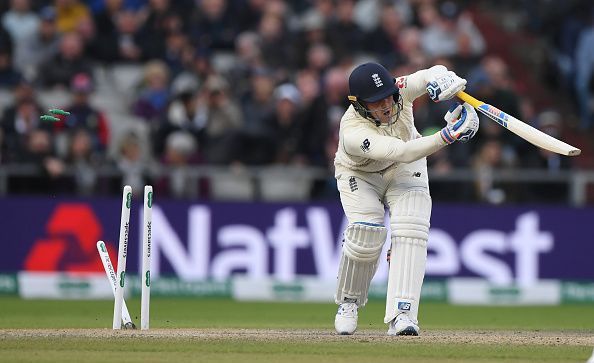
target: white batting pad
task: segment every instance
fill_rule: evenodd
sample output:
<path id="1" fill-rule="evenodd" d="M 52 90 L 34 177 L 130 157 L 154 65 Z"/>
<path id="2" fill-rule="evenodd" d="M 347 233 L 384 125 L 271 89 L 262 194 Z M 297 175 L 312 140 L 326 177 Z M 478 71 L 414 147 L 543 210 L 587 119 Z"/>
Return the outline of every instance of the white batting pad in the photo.
<path id="1" fill-rule="evenodd" d="M 423 281 L 427 256 L 427 245 L 431 207 L 431 198 L 425 190 L 413 190 L 401 196 L 397 202 L 395 214 L 391 216 L 392 240 L 391 260 L 389 268 L 386 307 L 386 312 L 384 322 L 387 323 L 394 319 L 399 312 L 406 312 L 412 321 L 417 324 L 418 309 L 421 289 Z"/>
<path id="2" fill-rule="evenodd" d="M 366 305 L 369 286 L 377 268 L 379 256 L 387 235 L 387 229 L 382 226 L 370 225 L 355 223 L 348 226 L 345 231 L 341 259 L 339 267 L 337 289 L 335 300 L 337 304 L 345 302 L 353 302 L 360 306 Z"/>

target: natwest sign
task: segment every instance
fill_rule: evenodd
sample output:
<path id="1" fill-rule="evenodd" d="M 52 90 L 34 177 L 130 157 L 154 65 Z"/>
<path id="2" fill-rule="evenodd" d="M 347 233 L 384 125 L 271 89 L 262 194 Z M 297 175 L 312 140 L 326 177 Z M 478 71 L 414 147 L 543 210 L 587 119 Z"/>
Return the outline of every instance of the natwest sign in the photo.
<path id="1" fill-rule="evenodd" d="M 541 230 L 538 212 L 530 211 L 515 217 L 515 229 L 508 232 L 492 229 L 480 229 L 470 232 L 460 241 L 455 241 L 446 230 L 435 228 L 431 229 L 429 240 L 429 254 L 427 269 L 427 275 L 451 276 L 460 274 L 463 267 L 478 276 L 484 277 L 491 282 L 499 284 L 508 284 L 513 282 L 523 285 L 531 285 L 539 279 L 540 264 L 541 254 L 549 254 L 554 248 L 554 238 L 553 233 Z M 511 264 L 499 257 L 508 254 L 513 254 L 513 260 Z"/>
<path id="2" fill-rule="evenodd" d="M 335 280 L 340 253 L 340 244 L 347 219 L 341 216 L 339 224 L 332 223 L 333 209 L 316 206 L 285 206 L 272 211 L 259 225 L 243 223 L 221 224 L 217 222 L 217 209 L 199 204 L 188 209 L 188 234 L 178 234 L 170 224 L 166 213 L 157 206 L 153 215 L 153 242 L 160 255 L 169 261 L 176 274 L 185 279 L 225 279 L 237 272 L 253 278 L 271 276 L 278 280 L 289 281 L 299 275 L 315 275 L 322 279 Z M 554 232 L 541 229 L 539 212 L 527 211 L 512 218 L 512 230 L 491 228 L 474 229 L 467 225 L 468 233 L 461 234 L 455 226 L 433 227 L 430 232 L 427 271 L 427 276 L 479 276 L 497 284 L 517 283 L 521 285 L 531 285 L 541 278 L 542 260 L 553 252 L 555 245 Z M 387 276 L 387 265 L 382 257 L 375 280 L 385 280 Z M 586 266 L 582 266 L 586 277 L 593 276 Z M 581 278 L 578 266 L 578 273 L 567 278 Z M 384 251 L 390 246 L 386 243 Z"/>
<path id="3" fill-rule="evenodd" d="M 238 274 L 254 277 L 270 277 L 289 282 L 297 276 L 315 276 L 328 281 L 335 281 L 342 237 L 346 222 L 339 202 L 311 204 L 216 203 L 204 204 L 156 199 L 153 211 L 153 276 L 176 275 L 185 280 L 223 279 Z M 532 208 L 467 206 L 451 206 L 436 204 L 432 214 L 427 271 L 427 275 L 433 277 L 468 276 L 485 278 L 496 284 L 515 282 L 527 286 L 540 279 L 594 280 L 594 271 L 591 267 L 594 256 L 594 209 L 584 209 L 536 207 Z M 119 226 L 119 201 L 98 199 L 80 201 L 28 198 L 1 199 L 0 217 L 4 253 L 0 255 L 0 272 L 14 272 L 20 270 L 94 271 L 100 266 L 99 256 L 86 246 L 97 239 L 117 242 Z M 141 216 L 138 212 L 140 201 L 133 201 L 129 244 L 128 271 L 134 273 L 139 268 Z M 387 268 L 383 254 L 375 280 L 386 280 Z"/>

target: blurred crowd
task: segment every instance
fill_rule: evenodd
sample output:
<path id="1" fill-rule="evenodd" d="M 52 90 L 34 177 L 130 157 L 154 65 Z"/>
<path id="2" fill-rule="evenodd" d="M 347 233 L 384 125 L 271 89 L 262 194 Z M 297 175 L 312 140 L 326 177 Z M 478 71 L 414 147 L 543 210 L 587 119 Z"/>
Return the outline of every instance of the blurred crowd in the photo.
<path id="1" fill-rule="evenodd" d="M 570 97 L 574 101 L 573 105 L 578 112 L 580 120 L 579 126 L 583 130 L 594 130 L 594 59 L 594 3 L 587 0 L 569 0 L 557 2 L 548 2 L 542 6 L 533 2 L 523 2 L 518 11 L 520 17 L 519 22 L 522 28 L 546 41 L 547 51 L 545 55 L 546 67 L 543 79 L 549 86 Z"/>
<path id="2" fill-rule="evenodd" d="M 2 94 L 0 129 L 0 163 L 6 165 L 32 165 L 43 178 L 18 177 L 10 180 L 9 192 L 39 192 L 118 193 L 122 183 L 138 186 L 151 181 L 162 195 L 183 197 L 188 190 L 179 171 L 188 166 L 215 165 L 239 167 L 277 165 L 321 167 L 331 172 L 340 118 L 347 106 L 348 74 L 359 63 L 375 59 L 399 76 L 440 63 L 468 79 L 468 90 L 478 97 L 556 136 L 564 129 L 559 112 L 552 109 L 536 110 L 529 97 L 519 97 L 512 72 L 501 58 L 488 52 L 488 42 L 480 31 L 468 6 L 473 2 L 425 0 L 147 0 L 13 0 L 0 2 L 0 87 Z M 516 168 L 562 170 L 570 167 L 568 159 L 531 148 L 493 122 L 483 122 L 478 137 L 472 142 L 443 149 L 428 161 L 436 174 L 445 174 L 457 168 L 471 168 L 480 176 L 464 195 L 452 194 L 451 188 L 434 188 L 434 194 L 459 200 L 506 201 L 521 200 L 539 189 L 523 190 L 499 188 L 489 175 L 498 168 Z M 425 96 L 415 103 L 415 121 L 419 132 L 429 134 L 442 127 L 449 104 L 432 104 Z M 576 46 L 576 72 L 592 72 L 592 54 L 579 49 L 592 49 L 592 28 L 583 28 Z M 39 115 L 58 105 L 72 113 L 57 122 L 40 122 Z M 331 183 L 323 183 L 312 191 L 314 197 L 336 195 Z M 119 171 L 121 178 L 101 180 L 100 169 L 106 167 Z M 207 182 L 191 186 L 203 197 L 209 197 Z M 43 104 L 61 94 L 68 95 L 63 105 Z M 590 127 L 591 116 L 583 105 L 584 127 Z M 586 76 L 575 77 L 575 88 L 585 87 Z M 163 166 L 170 172 L 156 176 L 150 171 Z"/>

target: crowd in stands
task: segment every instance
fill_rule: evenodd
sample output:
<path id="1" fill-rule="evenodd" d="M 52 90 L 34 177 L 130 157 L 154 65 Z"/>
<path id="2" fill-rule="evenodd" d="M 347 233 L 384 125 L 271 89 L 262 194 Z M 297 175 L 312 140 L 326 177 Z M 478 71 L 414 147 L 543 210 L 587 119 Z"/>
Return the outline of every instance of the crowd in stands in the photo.
<path id="1" fill-rule="evenodd" d="M 502 58 L 488 52 L 488 44 L 474 20 L 469 7 L 473 2 L 425 0 L 93 0 L 13 0 L 0 2 L 0 99 L 0 165 L 36 165 L 42 178 L 12 178 L 9 192 L 64 192 L 117 194 L 122 183 L 139 186 L 147 182 L 154 183 L 161 195 L 184 197 L 188 188 L 199 188 L 199 196 L 208 197 L 208 185 L 186 186 L 180 170 L 188 166 L 313 166 L 332 170 L 340 118 L 348 105 L 348 74 L 360 62 L 378 60 L 397 76 L 442 63 L 468 80 L 468 88 L 475 96 L 554 134 L 563 128 L 560 115 L 554 109 L 536 110 L 528 97 L 518 97 L 512 73 Z M 480 133 L 473 142 L 446 148 L 430 158 L 430 167 L 439 175 L 457 168 L 469 168 L 484 176 L 498 168 L 535 168 L 561 171 L 571 167 L 567 159 L 534 149 L 526 152 L 528 146 L 493 122 L 482 122 Z M 460 199 L 493 202 L 522 200 L 525 191 L 500 190 L 490 178 L 479 178 Z M 592 28 L 583 27 L 580 37 L 574 37 L 576 93 L 589 87 L 582 72 L 591 72 L 594 64 L 583 49 L 593 49 Z M 432 104 L 426 96 L 415 103 L 415 122 L 420 133 L 430 133 L 443 126 L 443 117 L 450 104 Z M 40 121 L 39 116 L 58 105 L 71 113 L 55 123 Z M 103 183 L 96 172 L 106 165 L 121 172 L 121 179 Z M 581 98 L 583 127 L 592 127 L 592 115 Z M 152 176 L 155 165 L 169 167 L 170 174 Z M 61 94 L 68 95 L 62 105 L 43 104 Z M 324 183 L 317 195 L 335 195 L 329 183 Z M 131 74 L 138 75 L 132 84 L 120 87 Z M 62 178 L 70 170 L 75 177 Z M 440 194 L 453 197 L 449 190 Z"/>
<path id="2" fill-rule="evenodd" d="M 594 51 L 594 3 L 587 0 L 570 0 L 558 2 L 551 2 L 543 6 L 538 6 L 534 3 L 526 2 L 521 8 L 522 27 L 531 33 L 545 40 L 548 52 L 546 58 L 549 66 L 543 78 L 552 88 L 574 100 L 573 106 L 578 110 L 581 130 L 594 130 L 594 109 L 593 105 L 594 95 Z"/>

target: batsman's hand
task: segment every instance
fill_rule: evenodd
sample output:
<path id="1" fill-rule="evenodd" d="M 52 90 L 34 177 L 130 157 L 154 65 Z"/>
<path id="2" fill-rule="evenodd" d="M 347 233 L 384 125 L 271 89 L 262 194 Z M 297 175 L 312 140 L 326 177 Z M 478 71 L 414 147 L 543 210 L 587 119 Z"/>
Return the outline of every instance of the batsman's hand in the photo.
<path id="1" fill-rule="evenodd" d="M 439 102 L 453 98 L 457 92 L 464 90 L 467 82 L 466 80 L 458 76 L 452 71 L 447 71 L 447 72 L 436 75 L 427 84 L 426 88 L 430 98 L 435 102 Z"/>
<path id="2" fill-rule="evenodd" d="M 441 137 L 448 145 L 456 141 L 466 142 L 475 136 L 479 128 L 479 118 L 474 108 L 468 103 L 461 104 L 459 103 L 455 103 L 450 108 L 444 117 L 447 124 L 441 131 Z"/>

